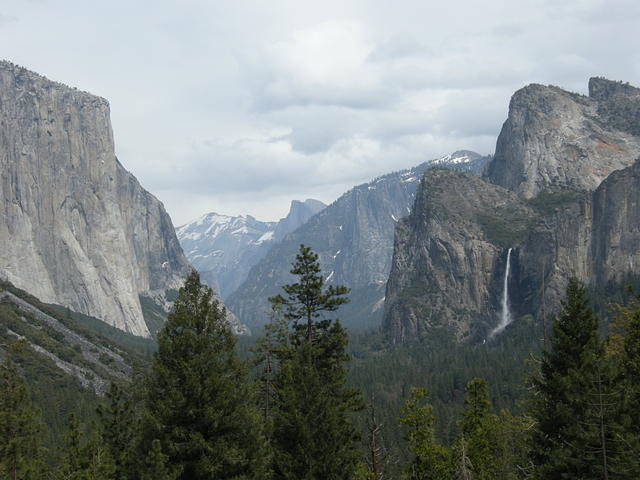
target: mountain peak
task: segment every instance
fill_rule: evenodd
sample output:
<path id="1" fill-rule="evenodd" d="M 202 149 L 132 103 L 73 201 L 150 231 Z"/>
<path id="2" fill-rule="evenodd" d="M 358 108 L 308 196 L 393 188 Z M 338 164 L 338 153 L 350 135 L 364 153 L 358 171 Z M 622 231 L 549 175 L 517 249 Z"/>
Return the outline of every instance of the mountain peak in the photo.
<path id="1" fill-rule="evenodd" d="M 563 90 L 558 87 L 533 84 L 518 90 L 511 99 L 508 117 L 497 140 L 495 155 L 487 168 L 486 177 L 489 181 L 513 191 L 525 198 L 533 198 L 541 191 L 550 187 L 567 187 L 593 191 L 611 172 L 630 166 L 640 153 L 640 90 L 629 85 L 604 79 L 596 78 L 589 81 L 590 97 L 585 96 Z"/>

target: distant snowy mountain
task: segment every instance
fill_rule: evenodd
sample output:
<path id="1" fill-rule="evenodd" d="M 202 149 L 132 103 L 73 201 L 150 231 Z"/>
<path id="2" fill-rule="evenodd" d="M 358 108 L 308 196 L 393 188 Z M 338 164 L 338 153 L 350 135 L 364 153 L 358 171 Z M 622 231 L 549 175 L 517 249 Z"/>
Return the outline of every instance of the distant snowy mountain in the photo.
<path id="1" fill-rule="evenodd" d="M 492 158 L 488 156 L 482 156 L 475 152 L 464 150 L 460 150 L 436 159 L 431 160 L 427 162 L 428 167 L 434 167 L 441 166 L 449 169 L 456 170 L 466 171 L 479 174 L 482 174 L 485 166 L 489 161 Z"/>
<path id="2" fill-rule="evenodd" d="M 252 266 L 262 259 L 272 246 L 308 220 L 308 219 L 326 206 L 320 201 L 309 199 L 304 202 L 293 200 L 287 217 L 277 222 L 262 222 L 249 215 L 243 216 L 230 216 L 213 213 L 206 214 L 194 221 L 177 228 L 176 232 L 181 245 L 193 267 L 200 273 L 203 281 L 220 293 L 224 299 L 235 290 L 245 279 Z"/>

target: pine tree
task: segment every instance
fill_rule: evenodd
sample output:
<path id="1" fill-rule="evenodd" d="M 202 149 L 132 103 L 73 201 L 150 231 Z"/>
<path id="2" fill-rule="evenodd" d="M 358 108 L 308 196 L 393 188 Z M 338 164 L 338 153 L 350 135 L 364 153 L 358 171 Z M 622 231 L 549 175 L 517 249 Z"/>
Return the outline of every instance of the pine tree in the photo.
<path id="1" fill-rule="evenodd" d="M 236 341 L 225 319 L 225 312 L 213 298 L 211 289 L 201 284 L 199 276 L 194 270 L 180 290 L 172 311 L 158 337 L 158 349 L 146 385 L 147 431 L 143 437 L 150 439 L 144 449 L 145 453 L 153 449 L 151 440 L 158 438 L 163 454 L 168 456 L 167 466 L 178 471 L 178 479 L 193 480 L 214 478 L 218 479 L 261 478 L 265 476 L 265 451 L 262 430 L 255 404 L 255 395 L 248 381 L 248 370 L 234 350 Z"/>
<path id="2" fill-rule="evenodd" d="M 499 415 L 499 445 L 504 449 L 499 454 L 501 461 L 501 472 L 499 475 L 500 480 L 523 479 L 528 478 L 533 469 L 530 459 L 530 434 L 533 424 L 533 420 L 526 416 L 513 416 L 510 411 L 503 409 Z"/>
<path id="3" fill-rule="evenodd" d="M 408 427 L 407 438 L 409 449 L 414 456 L 412 463 L 405 470 L 406 478 L 413 480 L 440 480 L 452 478 L 451 452 L 435 440 L 435 418 L 432 412 L 432 407 L 428 400 L 426 388 L 412 388 L 411 394 L 402 411 L 401 423 Z"/>
<path id="4" fill-rule="evenodd" d="M 300 343 L 302 335 L 306 336 L 307 341 L 313 342 L 314 336 L 328 328 L 332 323 L 331 319 L 323 318 L 323 312 L 335 312 L 340 306 L 349 302 L 345 296 L 350 292 L 346 286 L 330 286 L 325 290 L 323 290 L 324 281 L 318 261 L 318 256 L 310 248 L 300 244 L 300 250 L 296 257 L 296 261 L 290 273 L 298 277 L 298 282 L 281 286 L 287 296 L 278 295 L 268 300 L 277 308 L 283 308 L 285 319 L 293 322 L 293 327 L 298 333 L 297 339 Z"/>
<path id="5" fill-rule="evenodd" d="M 274 408 L 272 445 L 274 452 L 274 474 L 277 479 L 335 480 L 352 478 L 360 455 L 355 445 L 359 437 L 350 417 L 351 413 L 363 408 L 359 392 L 346 386 L 347 334 L 338 321 L 324 316 L 347 302 L 348 289 L 342 286 L 323 288 L 324 284 L 316 254 L 302 244 L 291 273 L 297 276 L 298 282 L 283 286 L 287 298 L 279 295 L 270 299 L 274 308 L 282 310 L 284 318 L 291 322 L 291 330 L 278 352 L 278 371 L 274 378 L 277 401 Z"/>
<path id="6" fill-rule="evenodd" d="M 116 472 L 116 466 L 112 457 L 109 449 L 98 431 L 94 429 L 83 446 L 80 453 L 81 457 L 85 463 L 86 476 L 87 480 L 114 480 Z"/>
<path id="7" fill-rule="evenodd" d="M 636 304 L 633 313 L 629 315 L 623 342 L 623 350 L 620 367 L 621 375 L 618 387 L 622 392 L 622 401 L 620 407 L 621 429 L 616 438 L 618 451 L 616 457 L 616 470 L 624 474 L 624 478 L 640 478 L 640 307 Z"/>
<path id="8" fill-rule="evenodd" d="M 68 429 L 64 436 L 64 441 L 62 455 L 54 476 L 55 480 L 113 480 L 115 472 L 115 465 L 108 449 L 98 431 L 94 429 L 87 439 L 81 430 L 79 422 L 74 414 L 70 414 L 68 422 Z"/>
<path id="9" fill-rule="evenodd" d="M 598 472 L 601 463 L 594 446 L 598 443 L 592 406 L 596 375 L 604 356 L 604 350 L 598 334 L 598 320 L 591 310 L 585 288 L 578 280 L 572 278 L 567 289 L 567 298 L 560 315 L 554 322 L 550 351 L 543 352 L 539 376 L 534 379 L 535 394 L 532 406 L 532 416 L 538 423 L 533 435 L 532 458 L 536 472 L 536 478 L 542 479 L 555 478 L 602 478 L 602 472 Z"/>
<path id="10" fill-rule="evenodd" d="M 24 381 L 8 353 L 7 357 L 0 367 L 0 471 L 4 471 L 5 478 L 16 480 L 40 478 L 40 462 L 38 434 L 41 430 L 38 412 L 33 407 Z"/>
<path id="11" fill-rule="evenodd" d="M 58 467 L 55 478 L 62 480 L 74 480 L 84 478 L 84 475 L 81 454 L 82 433 L 80 431 L 79 422 L 74 414 L 70 414 L 68 420 L 68 428 L 64 435 L 63 444 L 62 457 L 58 463 Z"/>
<path id="12" fill-rule="evenodd" d="M 464 404 L 459 423 L 461 435 L 454 447 L 456 451 L 454 456 L 462 459 L 467 458 L 466 462 L 470 464 L 474 480 L 502 480 L 505 469 L 503 454 L 505 449 L 500 436 L 500 423 L 498 417 L 492 413 L 487 383 L 484 379 L 475 378 L 468 382 L 465 393 Z"/>
<path id="13" fill-rule="evenodd" d="M 175 472 L 172 472 L 168 465 L 168 456 L 162 453 L 160 441 L 158 439 L 154 439 L 151 444 L 151 448 L 145 459 L 141 480 L 174 480 L 176 476 Z"/>
<path id="14" fill-rule="evenodd" d="M 112 383 L 105 397 L 105 401 L 98 408 L 98 415 L 100 422 L 100 433 L 105 445 L 109 450 L 115 466 L 114 480 L 125 480 L 134 478 L 134 451 L 133 453 L 135 430 L 138 425 L 131 402 L 124 392 L 116 383 Z"/>

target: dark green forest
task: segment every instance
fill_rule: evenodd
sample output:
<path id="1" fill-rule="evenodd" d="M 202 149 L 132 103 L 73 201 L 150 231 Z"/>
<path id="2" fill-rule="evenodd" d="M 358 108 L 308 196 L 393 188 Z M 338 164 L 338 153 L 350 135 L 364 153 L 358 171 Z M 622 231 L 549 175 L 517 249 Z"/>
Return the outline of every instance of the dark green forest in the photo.
<path id="1" fill-rule="evenodd" d="M 271 320 L 259 338 L 233 336 L 224 320 L 224 312 L 195 272 L 188 278 L 155 341 L 138 339 L 67 309 L 43 304 L 8 284 L 0 285 L 87 339 L 92 346 L 70 345 L 59 331 L 5 299 L 0 304 L 0 478 L 25 479 L 367 479 L 629 479 L 640 479 L 640 307 L 634 295 L 634 280 L 600 291 L 588 291 L 579 281 L 571 280 L 563 307 L 549 327 L 550 337 L 545 345 L 541 323 L 530 317 L 518 318 L 497 340 L 480 345 L 459 344 L 448 330 L 432 331 L 428 337 L 391 347 L 379 331 L 348 333 L 339 320 L 341 307 L 348 302 L 348 288 L 324 285 L 315 253 L 302 245 L 291 270 L 296 280 L 271 299 Z M 32 345 L 40 345 L 60 360 L 86 369 L 77 377 L 63 373 L 53 360 L 37 352 Z M 100 353 L 102 347 L 116 353 L 123 362 L 115 363 L 103 351 L 93 363 L 87 349 Z M 102 391 L 95 378 L 105 379 L 109 383 Z M 78 379 L 90 381 L 89 388 Z"/>

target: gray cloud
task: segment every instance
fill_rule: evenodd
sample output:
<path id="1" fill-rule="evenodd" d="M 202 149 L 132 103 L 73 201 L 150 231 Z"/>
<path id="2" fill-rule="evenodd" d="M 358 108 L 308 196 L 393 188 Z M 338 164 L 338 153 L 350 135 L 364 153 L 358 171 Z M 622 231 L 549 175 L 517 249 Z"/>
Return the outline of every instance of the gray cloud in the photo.
<path id="1" fill-rule="evenodd" d="M 429 2 L 402 0 L 393 3 L 362 0 L 313 2 L 275 0 L 271 2 L 186 0 L 180 3 L 158 0 L 151 9 L 144 2 L 106 1 L 31 2 L 5 0 L 0 17 L 0 41 L 6 58 L 65 83 L 109 98 L 118 157 L 146 187 L 161 198 L 178 224 L 211 209 L 224 213 L 249 213 L 268 220 L 284 215 L 290 199 L 315 196 L 328 203 L 355 183 L 462 148 L 489 154 L 506 115 L 510 94 L 530 82 L 550 83 L 585 94 L 588 76 L 599 75 L 640 84 L 640 61 L 635 33 L 640 17 L 640 4 L 630 0 L 521 0 Z"/>
<path id="2" fill-rule="evenodd" d="M 5 15 L 0 13 L 0 28 L 8 24 L 19 21 L 18 20 L 18 18 L 14 16 L 10 15 Z"/>

